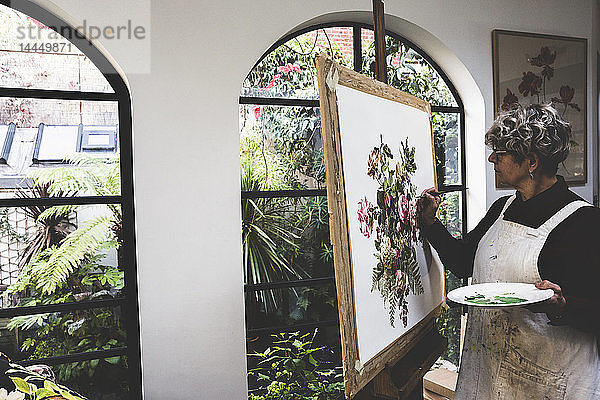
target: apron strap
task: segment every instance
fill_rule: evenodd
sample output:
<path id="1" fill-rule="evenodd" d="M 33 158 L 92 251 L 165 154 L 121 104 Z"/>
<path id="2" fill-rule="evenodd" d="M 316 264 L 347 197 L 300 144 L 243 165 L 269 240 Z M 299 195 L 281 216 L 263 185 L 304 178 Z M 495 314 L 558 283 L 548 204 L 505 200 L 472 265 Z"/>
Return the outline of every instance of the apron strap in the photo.
<path id="1" fill-rule="evenodd" d="M 504 215 L 505 212 L 510 205 L 516 198 L 516 194 L 513 194 L 507 199 L 498 219 L 503 219 Z"/>
<path id="2" fill-rule="evenodd" d="M 592 207 L 591 203 L 581 200 L 577 200 L 568 204 L 561 209 L 540 226 L 538 229 L 545 231 L 549 233 L 557 226 L 576 211 L 583 207 Z"/>

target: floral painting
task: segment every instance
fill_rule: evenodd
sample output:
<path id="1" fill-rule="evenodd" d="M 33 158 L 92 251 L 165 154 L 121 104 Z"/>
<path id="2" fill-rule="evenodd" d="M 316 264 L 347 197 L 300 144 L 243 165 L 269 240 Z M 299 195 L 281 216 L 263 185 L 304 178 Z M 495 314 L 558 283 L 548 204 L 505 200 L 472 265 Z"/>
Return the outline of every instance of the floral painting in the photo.
<path id="1" fill-rule="evenodd" d="M 384 305 L 388 307 L 390 324 L 394 326 L 397 314 L 406 328 L 408 317 L 408 304 L 407 297 L 410 293 L 423 294 L 423 288 L 414 245 L 419 239 L 416 217 L 416 187 L 410 179 L 417 169 L 415 161 L 415 148 L 410 146 L 407 139 L 400 143 L 400 159 L 394 164 L 392 151 L 380 135 L 380 145 L 372 150 L 366 163 L 366 174 L 378 183 L 379 187 L 373 202 L 365 195 L 359 202 L 358 217 L 360 232 L 367 238 L 373 238 L 376 251 L 376 264 L 373 268 L 371 291 L 378 291 L 382 296 Z"/>
<path id="2" fill-rule="evenodd" d="M 586 128 L 586 64 L 587 40 L 575 38 L 508 31 L 493 30 L 494 81 L 495 112 L 510 110 L 518 104 L 525 105 L 533 103 L 551 103 L 566 121 L 571 123 L 573 136 L 571 144 L 571 152 L 566 161 L 559 166 L 558 174 L 563 175 L 569 183 L 584 184 L 586 181 L 586 143 L 587 139 Z"/>
<path id="3" fill-rule="evenodd" d="M 327 116 L 322 126 L 327 174 L 328 201 L 330 216 L 330 234 L 333 246 L 341 334 L 344 339 L 343 357 L 345 368 L 346 389 L 353 393 L 374 378 L 381 366 L 398 358 L 400 353 L 412 348 L 442 308 L 444 297 L 444 269 L 437 253 L 425 240 L 421 241 L 416 222 L 415 204 L 422 191 L 437 184 L 431 110 L 429 103 L 338 65 L 333 66 L 325 56 L 316 59 L 322 117 Z M 327 77 L 333 67 L 340 76 L 337 85 L 327 86 Z"/>

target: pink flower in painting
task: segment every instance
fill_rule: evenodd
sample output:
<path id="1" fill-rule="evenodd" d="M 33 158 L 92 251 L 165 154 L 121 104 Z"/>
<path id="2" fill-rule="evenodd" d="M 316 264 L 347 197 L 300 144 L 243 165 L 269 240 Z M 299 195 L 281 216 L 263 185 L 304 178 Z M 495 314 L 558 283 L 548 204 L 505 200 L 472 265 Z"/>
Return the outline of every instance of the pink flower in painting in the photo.
<path id="1" fill-rule="evenodd" d="M 400 266 L 401 261 L 400 256 L 400 251 L 395 247 L 393 248 L 394 260 L 393 267 L 394 269 L 398 269 Z"/>
<path id="2" fill-rule="evenodd" d="M 418 239 L 418 218 L 417 207 L 416 203 L 410 206 L 410 218 L 411 236 L 413 241 L 416 242 Z"/>
<path id="3" fill-rule="evenodd" d="M 364 199 L 361 199 L 358 204 L 359 205 L 358 212 L 358 219 L 360 226 L 360 230 L 363 235 L 367 238 L 369 238 L 372 232 L 373 226 L 373 212 L 372 205 L 365 196 Z"/>
<path id="4" fill-rule="evenodd" d="M 256 105 L 252 107 L 252 109 L 254 113 L 256 119 L 258 119 L 262 114 L 263 110 L 262 106 L 258 106 Z"/>
<path id="5" fill-rule="evenodd" d="M 396 269 L 395 275 L 396 285 L 398 286 L 402 285 L 403 277 L 404 274 L 403 273 L 399 268 L 397 271 Z"/>
<path id="6" fill-rule="evenodd" d="M 406 196 L 404 194 L 400 196 L 398 204 L 398 213 L 403 224 L 408 225 L 409 225 L 410 216 L 409 213 L 409 202 Z"/>

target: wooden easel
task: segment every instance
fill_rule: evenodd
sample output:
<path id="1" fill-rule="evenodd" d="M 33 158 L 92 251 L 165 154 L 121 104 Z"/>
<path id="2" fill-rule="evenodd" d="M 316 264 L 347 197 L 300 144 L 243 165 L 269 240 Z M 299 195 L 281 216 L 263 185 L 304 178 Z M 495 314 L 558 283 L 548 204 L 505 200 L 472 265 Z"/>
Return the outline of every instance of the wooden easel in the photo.
<path id="1" fill-rule="evenodd" d="M 425 334 L 421 337 L 416 345 L 394 365 L 388 366 L 381 372 L 354 397 L 355 400 L 423 400 L 423 377 L 447 347 L 447 339 L 440 335 L 432 321 L 425 330 Z M 385 39 L 384 5 L 382 0 L 373 0 L 375 52 L 377 71 L 377 80 L 387 84 L 387 73 Z"/>

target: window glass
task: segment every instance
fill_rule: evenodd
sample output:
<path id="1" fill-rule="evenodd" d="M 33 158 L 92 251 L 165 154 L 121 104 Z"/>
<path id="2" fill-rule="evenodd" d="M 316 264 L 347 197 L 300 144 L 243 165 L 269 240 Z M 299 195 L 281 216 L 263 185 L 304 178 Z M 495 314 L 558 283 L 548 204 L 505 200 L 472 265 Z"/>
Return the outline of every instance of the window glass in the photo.
<path id="1" fill-rule="evenodd" d="M 84 54 L 74 45 L 63 37 L 41 23 L 21 13 L 4 6 L 0 5 L 0 87 L 42 89 L 114 93 L 114 91 L 104 76 Z"/>
<path id="2" fill-rule="evenodd" d="M 327 200 L 323 195 L 315 197 L 291 198 L 259 198 L 242 200 L 242 241 L 245 284 L 253 284 L 333 276 L 333 255 L 329 235 Z M 288 294 L 274 291 L 260 291 L 252 295 L 266 313 L 279 309 Z"/>
<path id="3" fill-rule="evenodd" d="M 116 355 L 101 359 L 69 362 L 54 357 L 114 349 L 121 353 L 127 345 L 125 322 L 138 320 L 125 318 L 123 294 L 126 273 L 134 273 L 133 266 L 125 264 L 125 252 L 133 252 L 132 244 L 123 243 L 123 219 L 120 201 L 129 199 L 116 199 L 117 204 L 72 205 L 52 206 L 53 198 L 80 196 L 121 196 L 121 186 L 118 141 L 119 106 L 127 105 L 128 93 L 119 93 L 119 101 L 93 101 L 63 100 L 63 92 L 88 92 L 115 93 L 105 77 L 88 57 L 75 46 L 38 21 L 5 6 L 0 6 L 0 87 L 14 89 L 16 98 L 0 97 L 0 198 L 10 201 L 0 211 L 0 306 L 7 312 L 16 312 L 17 316 L 0 321 L 0 350 L 16 362 L 35 364 L 37 359 L 49 364 L 58 382 L 93 399 L 126 399 L 129 389 L 126 356 Z M 69 311 L 41 313 L 35 307 L 65 303 Z M 55 99 L 37 99 L 39 91 L 31 89 L 56 90 Z M 50 205 L 25 205 L 30 199 L 42 199 Z M 31 48 L 35 44 L 44 43 L 43 47 Z M 36 41 L 30 35 L 39 35 Z M 135 342 L 136 334 L 129 338 Z"/>
<path id="4" fill-rule="evenodd" d="M 14 317 L 7 322 L 4 340 L 0 345 L 1 351 L 17 362 L 24 360 L 32 360 L 70 354 L 112 349 L 126 346 L 125 315 L 121 312 L 121 308 L 117 306 L 108 308 L 97 308 L 67 312 L 48 313 L 20 316 Z M 69 376 L 59 376 L 62 382 L 68 385 Z"/>
<path id="5" fill-rule="evenodd" d="M 118 103 L 114 101 L 90 101 L 47 99 L 19 98 L 0 97 L 0 124 L 16 123 L 17 128 L 36 128 L 42 123 L 48 125 L 76 125 L 81 123 L 85 125 L 116 125 L 118 121 Z"/>
<path id="6" fill-rule="evenodd" d="M 457 113 L 444 113 L 432 112 L 432 126 L 434 134 L 436 161 L 438 173 L 441 181 L 444 185 L 458 185 L 462 183 L 461 174 L 460 123 L 460 115 Z"/>
<path id="7" fill-rule="evenodd" d="M 113 181 L 120 178 L 118 167 L 118 143 L 117 139 L 118 125 L 118 103 L 110 101 L 84 101 L 40 99 L 0 98 L 0 126 L 6 126 L 12 122 L 16 127 L 8 142 L 5 137 L 1 144 L 7 152 L 7 158 L 0 165 L 0 191 L 4 190 L 4 197 L 12 197 L 9 192 L 18 187 L 27 187 L 27 178 L 32 178 L 39 174 L 50 173 L 49 169 L 56 169 L 57 173 L 64 172 L 65 165 L 60 163 L 67 161 L 80 165 L 73 172 L 81 171 L 83 167 L 94 173 L 113 174 L 102 178 L 113 180 L 106 191 L 97 185 L 97 193 L 84 190 L 78 190 L 68 195 L 120 195 L 120 183 Z M 89 146 L 89 136 L 85 132 L 110 132 L 108 139 L 111 145 L 101 150 L 92 150 L 100 145 Z M 111 171 L 106 170 L 106 163 L 113 165 Z M 90 153 L 89 157 L 81 153 Z"/>
<path id="8" fill-rule="evenodd" d="M 52 370 L 58 382 L 64 385 L 91 400 L 129 400 L 129 384 L 127 380 L 127 369 L 129 364 L 127 355 L 117 355 L 112 357 L 82 361 L 53 366 Z M 109 342 L 99 347 L 104 347 L 113 346 Z"/>
<path id="9" fill-rule="evenodd" d="M 462 238 L 462 208 L 463 200 L 462 198 L 463 194 L 459 191 L 443 194 L 438 213 L 438 217 L 452 235 L 457 238 Z"/>
<path id="10" fill-rule="evenodd" d="M 272 393 L 283 386 L 289 392 L 303 395 L 311 394 L 310 398 L 317 398 L 321 395 L 326 394 L 328 399 L 343 399 L 343 373 L 341 365 L 341 348 L 339 344 L 339 328 L 336 324 L 313 329 L 299 328 L 290 332 L 285 332 L 252 336 L 247 339 L 248 353 L 253 355 L 248 358 L 248 382 L 249 394 L 264 395 L 267 387 L 274 380 L 279 380 L 282 384 L 273 386 L 269 398 L 278 398 L 278 393 Z M 313 376 L 317 377 L 318 381 L 308 389 L 305 381 Z M 290 377 L 284 381 L 280 377 Z M 281 362 L 268 362 L 277 360 Z M 288 366 L 294 365 L 293 369 Z M 267 361 L 271 356 L 272 360 Z"/>
<path id="11" fill-rule="evenodd" d="M 125 282 L 123 261 L 124 247 L 121 237 L 122 214 L 120 205 L 106 205 L 74 206 L 32 206 L 0 208 L 0 278 L 1 304 L 3 308 L 21 307 L 99 299 L 113 299 L 121 297 Z"/>
<path id="12" fill-rule="evenodd" d="M 309 107 L 269 106 L 253 105 L 240 105 L 240 131 L 242 171 L 257 178 L 263 190 L 289 189 L 296 188 L 323 188 L 325 184 L 325 171 L 321 133 L 319 108 Z M 246 187 L 241 190 L 251 190 Z"/>
<path id="13" fill-rule="evenodd" d="M 44 359 L 64 355 L 122 348 L 126 346 L 125 317 L 118 306 L 113 308 L 100 308 L 61 313 L 50 313 L 15 317 L 9 320 L 1 337 L 0 350 L 16 363 L 29 364 L 28 360 Z M 127 379 L 127 357 L 123 355 L 116 355 L 102 360 L 84 360 L 72 363 L 58 364 L 43 368 L 44 371 L 54 377 L 56 383 L 63 385 L 90 398 L 104 399 L 113 398 L 125 399 L 128 397 L 103 397 L 109 395 L 124 396 L 128 390 Z M 52 363 L 47 361 L 45 365 Z"/>
<path id="14" fill-rule="evenodd" d="M 326 52 L 333 55 L 336 61 L 349 68 L 353 68 L 353 46 L 352 27 L 333 27 L 312 31 L 298 36 L 281 45 L 270 53 L 253 68 L 244 82 L 241 93 L 242 96 L 275 97 L 306 99 L 318 99 L 316 72 L 314 64 L 314 56 L 320 52 Z"/>
<path id="15" fill-rule="evenodd" d="M 460 356 L 460 341 L 461 319 L 462 310 L 461 307 L 453 307 L 444 311 L 437 321 L 438 329 L 448 340 L 448 346 L 440 358 L 450 362 L 458 368 Z M 461 191 L 447 193 L 442 196 L 442 201 L 438 213 L 438 217 L 453 237 L 460 239 L 462 236 L 462 195 Z M 447 269 L 445 273 L 446 279 L 446 283 L 445 288 L 447 293 L 456 288 L 463 286 L 463 282 Z"/>
<path id="16" fill-rule="evenodd" d="M 457 104 L 449 88 L 437 71 L 416 51 L 394 37 L 386 36 L 387 74 L 388 84 L 431 103 L 437 106 L 456 106 Z M 374 77 L 376 72 L 375 65 L 375 49 L 373 31 L 368 29 L 362 29 L 361 35 L 363 47 L 363 73 Z"/>
<path id="17" fill-rule="evenodd" d="M 275 326 L 292 326 L 296 324 L 314 322 L 336 320 L 338 311 L 337 307 L 335 283 L 331 280 L 330 282 L 308 286 L 299 286 L 291 288 L 263 290 L 252 293 L 246 293 L 246 314 L 248 323 L 247 329 L 257 329 Z M 272 297 L 278 299 L 277 308 L 265 308 L 260 301 L 256 301 L 257 298 Z"/>
<path id="18" fill-rule="evenodd" d="M 250 101 L 258 104 L 240 104 L 240 146 L 242 191 L 325 189 L 325 173 L 319 109 L 299 104 L 295 100 L 318 99 L 313 58 L 317 50 L 332 53 L 337 62 L 373 77 L 375 72 L 374 39 L 372 29 L 361 29 L 362 66 L 353 66 L 353 28 L 327 28 L 312 31 L 289 40 L 265 56 L 249 74 L 242 87 L 241 97 L 261 97 L 266 99 L 244 99 L 243 103 Z M 319 326 L 315 339 L 334 350 L 336 366 L 341 364 L 338 326 L 320 326 L 319 322 L 335 320 L 337 307 L 334 282 L 312 282 L 291 288 L 269 287 L 269 283 L 323 277 L 333 277 L 333 255 L 329 235 L 327 203 L 325 196 L 307 197 L 242 198 L 243 259 L 246 288 L 246 313 L 248 333 L 248 353 L 269 351 L 279 336 L 270 336 L 265 330 L 281 328 L 289 330 L 294 327 Z M 457 107 L 457 103 L 444 79 L 422 55 L 394 37 L 386 36 L 388 83 L 429 102 L 434 106 Z M 460 139 L 460 113 L 454 109 L 431 114 L 439 182 L 443 185 L 460 185 L 462 173 Z M 458 191 L 444 194 L 439 217 L 454 237 L 462 236 L 463 193 Z M 460 309 L 451 309 L 438 319 L 438 325 L 451 344 L 443 357 L 458 366 Z M 447 271 L 447 290 L 462 285 L 460 280 Z M 257 388 L 262 384 L 249 375 L 250 393 L 263 393 Z M 269 98 L 285 98 L 287 106 L 274 106 Z M 256 358 L 248 357 L 249 371 L 257 365 Z"/>

